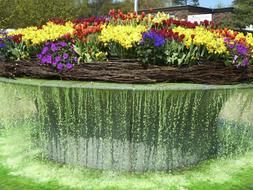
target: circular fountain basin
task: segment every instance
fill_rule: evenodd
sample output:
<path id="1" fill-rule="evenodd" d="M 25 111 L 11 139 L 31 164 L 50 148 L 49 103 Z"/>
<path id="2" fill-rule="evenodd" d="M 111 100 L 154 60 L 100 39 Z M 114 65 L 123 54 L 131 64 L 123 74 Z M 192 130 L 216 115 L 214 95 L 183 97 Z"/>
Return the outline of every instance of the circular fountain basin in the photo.
<path id="1" fill-rule="evenodd" d="M 161 84 L 143 85 L 121 84 L 89 82 L 54 81 L 27 79 L 19 79 L 15 80 L 0 78 L 0 90 L 1 104 L 4 108 L 0 113 L 2 126 L 8 125 L 17 127 L 19 122 L 30 120 L 32 127 L 32 136 L 34 140 L 34 146 L 40 147 L 43 151 L 42 157 L 58 162 L 79 165 L 91 168 L 140 172 L 147 171 L 170 171 L 176 169 L 180 169 L 194 165 L 201 161 L 222 156 L 241 154 L 252 147 L 253 137 L 253 84 L 235 85 L 223 85 L 173 84 Z"/>

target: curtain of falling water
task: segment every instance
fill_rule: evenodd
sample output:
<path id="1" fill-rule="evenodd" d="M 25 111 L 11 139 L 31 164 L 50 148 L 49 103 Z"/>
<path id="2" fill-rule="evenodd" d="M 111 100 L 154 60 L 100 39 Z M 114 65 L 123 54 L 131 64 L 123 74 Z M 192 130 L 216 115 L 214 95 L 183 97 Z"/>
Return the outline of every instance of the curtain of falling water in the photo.
<path id="1" fill-rule="evenodd" d="M 204 91 L 206 90 L 188 91 L 152 91 L 110 90 L 58 88 L 43 88 L 40 92 L 37 98 L 40 121 L 42 127 L 41 132 L 42 136 L 47 139 L 46 147 L 49 158 L 65 163 L 73 163 L 94 168 L 136 171 L 159 170 L 170 170 L 190 165 L 209 158 L 213 158 L 217 153 L 217 119 L 223 104 L 229 92 L 216 90 Z"/>
<path id="2" fill-rule="evenodd" d="M 5 85 L 5 89 L 9 89 L 9 96 L 13 96 L 13 89 L 19 92 L 18 97 L 22 93 L 21 99 L 25 99 L 36 108 L 29 116 L 37 126 L 31 130 L 35 145 L 43 148 L 44 152 L 43 157 L 64 163 L 76 164 L 93 168 L 134 171 L 163 170 L 167 171 L 188 166 L 210 158 L 214 158 L 220 155 L 228 155 L 234 152 L 242 152 L 251 140 L 253 120 L 244 114 L 253 111 L 252 104 L 252 89 L 241 90 L 233 89 L 177 90 L 151 90 L 133 90 L 81 88 L 41 87 L 13 84 L 1 84 L 1 88 Z M 239 95 L 244 97 L 246 106 L 239 108 L 235 103 Z M 239 109 L 239 114 L 234 112 Z"/>
<path id="3" fill-rule="evenodd" d="M 252 150 L 253 144 L 253 89 L 246 89 L 242 90 L 238 90 L 231 96 L 228 99 L 224 104 L 222 109 L 220 112 L 218 122 L 218 137 L 219 141 L 218 146 L 218 150 L 219 156 L 233 156 L 239 154 L 239 155 L 246 151 Z"/>

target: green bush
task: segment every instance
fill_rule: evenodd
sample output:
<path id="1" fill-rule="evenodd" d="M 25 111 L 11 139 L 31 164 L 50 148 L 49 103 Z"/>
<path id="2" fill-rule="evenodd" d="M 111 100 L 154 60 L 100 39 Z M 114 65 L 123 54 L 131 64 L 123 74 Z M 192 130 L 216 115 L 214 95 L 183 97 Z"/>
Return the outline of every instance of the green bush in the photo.
<path id="1" fill-rule="evenodd" d="M 234 27 L 239 28 L 244 28 L 249 25 L 252 24 L 253 11 L 252 6 L 253 8 L 253 0 L 234 0 L 233 4 L 234 4 L 235 9 L 234 18 L 233 16 L 233 21 Z"/>
<path id="2" fill-rule="evenodd" d="M 0 29 L 25 27 L 33 25 L 39 25 L 43 24 L 52 18 L 57 18 L 66 19 L 70 20 L 81 16 L 85 16 L 89 14 L 89 12 L 87 0 L 40 0 L 0 0 Z"/>

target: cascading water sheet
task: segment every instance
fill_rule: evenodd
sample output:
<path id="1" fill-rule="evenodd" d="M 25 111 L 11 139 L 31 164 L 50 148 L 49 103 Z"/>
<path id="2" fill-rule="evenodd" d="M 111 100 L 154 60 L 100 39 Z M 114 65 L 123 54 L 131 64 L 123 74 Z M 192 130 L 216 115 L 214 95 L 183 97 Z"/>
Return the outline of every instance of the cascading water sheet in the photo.
<path id="1" fill-rule="evenodd" d="M 132 171 L 170 171 L 176 169 L 181 169 L 198 163 L 204 160 L 243 153 L 251 148 L 253 136 L 252 104 L 253 98 L 253 89 L 251 85 L 225 86 L 215 86 L 184 84 L 131 85 L 119 84 L 93 83 L 63 82 L 50 82 L 24 79 L 16 81 L 1 79 L 0 86 L 3 96 L 1 105 L 9 109 L 8 115 L 3 115 L 2 123 L 3 127 L 6 123 L 10 126 L 29 119 L 32 124 L 31 135 L 35 147 L 39 147 L 41 151 L 39 156 L 43 159 L 49 159 L 62 163 L 66 163 L 98 169 Z"/>

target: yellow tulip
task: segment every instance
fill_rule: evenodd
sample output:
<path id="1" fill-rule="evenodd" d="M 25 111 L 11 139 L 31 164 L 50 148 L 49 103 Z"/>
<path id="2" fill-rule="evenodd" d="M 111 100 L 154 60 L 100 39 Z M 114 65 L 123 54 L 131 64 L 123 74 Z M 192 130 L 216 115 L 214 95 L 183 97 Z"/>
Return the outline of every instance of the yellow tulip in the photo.
<path id="1" fill-rule="evenodd" d="M 105 44 L 106 44 L 111 41 L 119 43 L 121 46 L 127 49 L 131 48 L 135 42 L 136 43 L 137 43 L 141 41 L 142 37 L 142 33 L 146 31 L 147 30 L 146 27 L 141 25 L 135 26 L 128 25 L 124 26 L 120 25 L 115 26 L 111 25 L 107 25 L 109 26 L 103 26 L 103 28 L 99 37 L 99 40 Z"/>
<path id="2" fill-rule="evenodd" d="M 73 33 L 74 27 L 73 29 L 74 24 L 72 22 L 68 22 L 64 25 L 60 25 L 50 22 L 49 22 L 45 25 L 43 25 L 41 29 L 39 29 L 36 27 L 30 27 L 22 29 L 19 29 L 13 32 L 11 32 L 7 35 L 11 36 L 14 35 L 21 34 L 23 35 L 22 39 L 28 44 L 33 45 L 40 44 L 50 40 L 56 40 L 65 35 L 69 33 Z"/>

